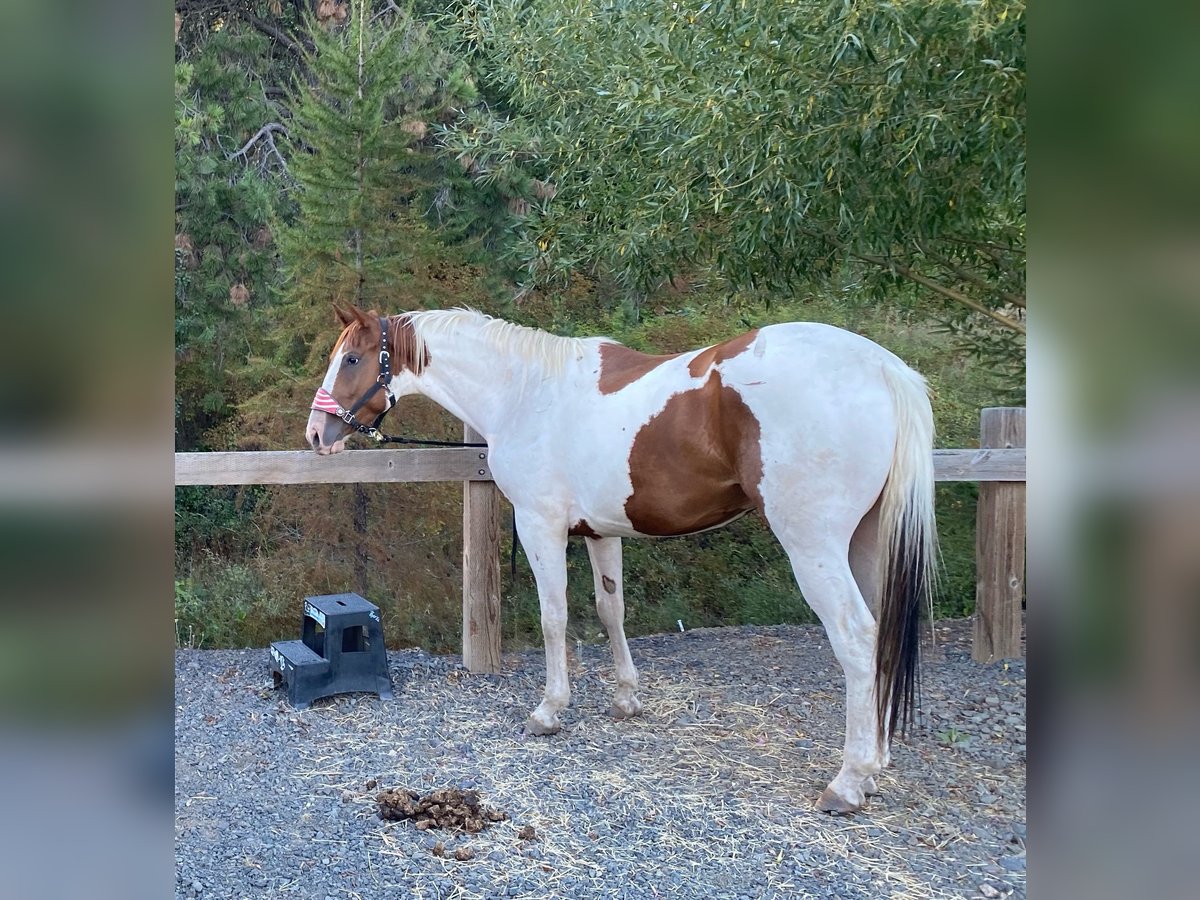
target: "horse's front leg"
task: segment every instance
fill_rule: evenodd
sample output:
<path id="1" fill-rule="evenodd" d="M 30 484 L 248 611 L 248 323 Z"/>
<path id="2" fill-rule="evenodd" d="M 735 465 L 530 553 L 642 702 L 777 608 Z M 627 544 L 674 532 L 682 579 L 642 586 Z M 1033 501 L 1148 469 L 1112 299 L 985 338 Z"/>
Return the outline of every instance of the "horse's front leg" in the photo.
<path id="1" fill-rule="evenodd" d="M 550 735 L 558 732 L 562 726 L 558 715 L 569 704 L 570 692 L 566 659 L 566 635 L 567 611 L 566 524 L 556 526 L 539 516 L 516 510 L 516 521 L 518 534 L 535 577 L 539 599 L 546 660 L 546 683 L 543 701 L 530 715 L 526 724 L 526 733 L 534 735 Z"/>
<path id="2" fill-rule="evenodd" d="M 638 684 L 638 673 L 633 664 L 623 627 L 624 611 L 622 576 L 622 547 L 620 538 L 585 538 L 594 577 L 597 612 L 609 636 L 615 667 L 617 685 L 610 715 L 621 720 L 641 713 L 641 705 L 636 695 Z"/>

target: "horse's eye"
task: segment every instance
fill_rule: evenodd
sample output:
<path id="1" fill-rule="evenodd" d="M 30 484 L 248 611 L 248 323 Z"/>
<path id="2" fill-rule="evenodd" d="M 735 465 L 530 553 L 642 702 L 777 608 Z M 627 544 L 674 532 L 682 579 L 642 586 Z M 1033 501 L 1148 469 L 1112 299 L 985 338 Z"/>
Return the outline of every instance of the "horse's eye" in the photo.
<path id="1" fill-rule="evenodd" d="M 345 356 L 345 364 L 351 366 L 358 364 L 359 360 L 358 356 L 350 355 Z"/>

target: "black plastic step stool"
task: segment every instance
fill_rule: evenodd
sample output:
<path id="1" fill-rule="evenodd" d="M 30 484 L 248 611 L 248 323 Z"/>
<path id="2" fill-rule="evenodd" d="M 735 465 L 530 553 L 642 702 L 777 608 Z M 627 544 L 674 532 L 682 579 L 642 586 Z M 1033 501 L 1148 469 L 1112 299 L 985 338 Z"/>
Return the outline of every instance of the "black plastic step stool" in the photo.
<path id="1" fill-rule="evenodd" d="M 355 593 L 305 597 L 301 640 L 275 642 L 271 645 L 270 664 L 276 688 L 286 684 L 289 703 L 295 708 L 307 708 L 313 700 L 332 695 L 350 692 L 374 692 L 384 699 L 393 698 L 381 623 L 379 608 Z"/>

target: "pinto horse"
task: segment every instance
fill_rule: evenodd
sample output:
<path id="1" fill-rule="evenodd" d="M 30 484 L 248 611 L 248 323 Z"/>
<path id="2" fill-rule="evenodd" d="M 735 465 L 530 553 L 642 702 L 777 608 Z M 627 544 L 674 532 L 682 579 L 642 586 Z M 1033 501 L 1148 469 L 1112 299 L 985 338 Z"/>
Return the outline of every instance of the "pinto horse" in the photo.
<path id="1" fill-rule="evenodd" d="M 802 596 L 821 619 L 846 678 L 846 728 L 842 767 L 817 800 L 819 809 L 842 813 L 858 809 L 876 788 L 874 776 L 888 763 L 892 734 L 906 729 L 913 707 L 920 605 L 930 592 L 936 540 L 933 512 L 932 413 L 924 379 L 888 351 L 861 336 L 822 324 L 794 323 L 765 326 L 711 347 L 670 355 L 645 355 L 606 338 L 564 338 L 465 310 L 418 311 L 386 317 L 355 309 L 337 311 L 344 326 L 307 423 L 306 440 L 319 455 L 338 453 L 353 430 L 371 432 L 399 397 L 417 392 L 432 399 L 485 436 L 494 482 L 513 505 L 518 533 L 537 582 L 547 670 L 544 698 L 526 721 L 531 735 L 555 734 L 570 696 L 565 647 L 568 535 L 584 536 L 592 566 L 598 612 L 611 640 L 617 683 L 611 713 L 620 718 L 639 714 L 638 678 L 624 634 L 621 537 L 690 535 L 724 525 L 753 509 L 762 515 L 788 554 Z"/>

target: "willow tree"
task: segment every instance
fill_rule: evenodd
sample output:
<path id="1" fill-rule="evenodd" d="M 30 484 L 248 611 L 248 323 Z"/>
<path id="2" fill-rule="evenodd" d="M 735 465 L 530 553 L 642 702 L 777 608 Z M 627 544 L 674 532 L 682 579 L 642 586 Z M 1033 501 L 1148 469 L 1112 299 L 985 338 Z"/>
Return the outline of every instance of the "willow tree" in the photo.
<path id="1" fill-rule="evenodd" d="M 668 4 L 650 0 L 488 0 L 457 5 L 454 15 L 459 35 L 503 113 L 478 108 L 446 135 L 447 144 L 489 179 L 526 179 L 531 202 L 516 249 L 528 278 L 536 282 L 600 261 L 636 290 L 646 290 L 684 264 L 712 264 L 734 284 L 788 290 L 814 280 L 854 278 L 883 299 L 905 283 L 943 301 L 943 320 L 999 364 L 1019 368 L 1023 352 L 1025 203 L 1023 0 L 859 0 L 717 0 Z"/>

